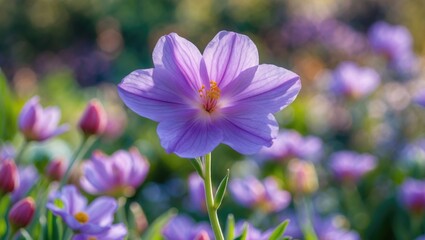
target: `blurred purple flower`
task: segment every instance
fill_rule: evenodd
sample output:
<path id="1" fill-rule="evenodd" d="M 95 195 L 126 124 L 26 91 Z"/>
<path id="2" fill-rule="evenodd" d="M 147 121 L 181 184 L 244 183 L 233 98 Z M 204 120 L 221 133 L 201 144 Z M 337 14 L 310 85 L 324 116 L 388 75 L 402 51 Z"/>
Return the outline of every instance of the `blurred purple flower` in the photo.
<path id="1" fill-rule="evenodd" d="M 257 48 L 247 36 L 231 32 L 221 31 L 215 37 L 207 46 L 202 55 L 192 43 L 174 33 L 162 37 L 158 42 L 153 53 L 154 69 L 136 70 L 122 80 L 118 88 L 120 96 L 127 106 L 138 114 L 159 122 L 157 130 L 162 145 L 169 153 L 173 152 L 181 157 L 192 158 L 207 154 L 221 143 L 227 144 L 238 152 L 245 154 L 254 154 L 263 146 L 271 146 L 273 138 L 277 135 L 278 123 L 272 114 L 281 110 L 291 103 L 296 97 L 301 87 L 299 76 L 292 72 L 280 67 L 265 64 L 259 65 L 259 60 Z"/>
<path id="2" fill-rule="evenodd" d="M 424 139 L 420 139 L 408 144 L 402 149 L 398 158 L 399 158 L 401 166 L 408 170 L 416 171 L 425 169 L 425 139 L 423 138 Z"/>
<path id="3" fill-rule="evenodd" d="M 333 19 L 328 19 L 323 21 L 318 24 L 318 38 L 321 43 L 331 51 L 340 51 L 350 55 L 358 54 L 366 50 L 367 41 L 363 34 L 356 32 L 353 28 L 346 24 L 340 21 Z"/>
<path id="4" fill-rule="evenodd" d="M 16 153 L 15 148 L 14 149 L 13 145 L 7 143 L 0 147 L 0 164 L 2 160 L 9 159 L 13 159 L 15 157 Z"/>
<path id="5" fill-rule="evenodd" d="M 297 47 L 305 44 L 316 39 L 318 34 L 318 25 L 316 22 L 306 18 L 300 17 L 296 17 L 286 24 L 282 30 L 282 35 L 286 42 L 293 46 Z"/>
<path id="6" fill-rule="evenodd" d="M 96 234 L 90 234 L 80 233 L 73 236 L 72 240 L 91 240 L 95 239 L 108 240 L 123 240 L 127 234 L 127 229 L 125 225 L 121 223 L 119 224 L 111 225 L 111 227 L 103 232 Z"/>
<path id="7" fill-rule="evenodd" d="M 28 101 L 24 106 L 19 116 L 19 127 L 21 131 L 27 140 L 43 141 L 60 134 L 68 130 L 68 125 L 63 125 L 58 127 L 59 120 L 61 115 L 60 110 L 56 107 L 50 107 L 43 109 L 39 102 L 39 97 L 35 96 Z"/>
<path id="8" fill-rule="evenodd" d="M 200 233 L 204 232 L 208 233 L 210 239 L 214 239 L 212 231 L 208 223 L 195 223 L 189 216 L 183 215 L 177 215 L 169 220 L 162 230 L 162 234 L 165 240 L 192 240 L 196 238 Z"/>
<path id="9" fill-rule="evenodd" d="M 29 166 L 22 166 L 18 167 L 19 177 L 19 187 L 14 190 L 11 194 L 11 200 L 12 202 L 16 202 L 22 199 L 27 196 L 27 194 L 32 187 L 37 183 L 39 176 L 37 170 L 31 165 L 27 165 Z"/>
<path id="10" fill-rule="evenodd" d="M 75 232 L 82 234 L 91 235 L 101 234 L 109 230 L 113 222 L 114 214 L 117 209 L 117 203 L 113 198 L 107 197 L 100 197 L 96 199 L 89 205 L 87 205 L 87 199 L 79 192 L 75 186 L 71 185 L 68 185 L 63 187 L 61 192 L 57 192 L 47 204 L 47 208 L 52 211 L 54 215 L 60 216 L 65 223 Z"/>
<path id="11" fill-rule="evenodd" d="M 400 187 L 400 199 L 402 204 L 409 210 L 414 213 L 423 213 L 425 210 L 425 181 L 423 180 L 419 180 L 409 178 Z"/>
<path id="12" fill-rule="evenodd" d="M 238 222 L 235 227 L 235 237 L 237 237 L 241 235 L 243 231 L 245 226 L 247 227 L 247 236 L 246 240 L 268 240 L 270 236 L 273 231 L 273 229 L 265 231 L 264 233 L 259 230 L 252 225 L 251 223 L 245 222 Z"/>
<path id="13" fill-rule="evenodd" d="M 410 31 L 406 27 L 399 25 L 391 25 L 385 22 L 377 22 L 369 29 L 369 41 L 371 46 L 374 51 L 385 56 L 389 59 L 390 67 L 403 76 L 409 76 L 413 74 L 417 71 L 418 64 L 418 60 L 413 51 L 413 40 Z"/>
<path id="14" fill-rule="evenodd" d="M 343 62 L 338 65 L 338 67 L 334 70 L 332 80 L 330 84 L 330 90 L 338 95 L 342 95 L 356 99 L 359 98 L 364 97 L 372 93 L 379 85 L 381 80 L 379 75 L 374 69 L 366 67 L 361 67 L 356 64 L 352 62 Z"/>
<path id="15" fill-rule="evenodd" d="M 334 216 L 326 217 L 325 218 L 315 215 L 313 218 L 313 226 L 315 230 L 319 240 L 360 240 L 360 235 L 356 231 L 347 229 L 343 227 L 345 221 L 347 220 L 338 215 Z M 303 239 L 303 234 L 300 225 L 301 222 L 294 212 L 286 213 L 281 218 L 285 220 L 288 218 L 290 222 L 284 234 L 292 237 L 296 239 Z"/>
<path id="16" fill-rule="evenodd" d="M 425 89 L 423 89 L 417 93 L 414 98 L 414 102 L 422 107 L 424 107 L 425 109 Z"/>
<path id="17" fill-rule="evenodd" d="M 286 130 L 280 132 L 277 137 L 273 142 L 272 146 L 267 148 L 263 147 L 258 154 L 259 159 L 270 160 L 270 159 L 277 160 L 286 160 L 292 158 L 299 158 L 304 160 L 317 161 L 322 155 L 323 148 L 322 141 L 318 138 L 313 136 L 309 136 L 303 137 L 298 132 L 290 130 Z"/>
<path id="18" fill-rule="evenodd" d="M 369 154 L 360 154 L 355 152 L 349 151 L 340 151 L 333 153 L 330 157 L 330 168 L 335 177 L 340 180 L 349 181 L 358 181 L 362 176 L 376 168 L 377 158 Z"/>
<path id="19" fill-rule="evenodd" d="M 188 182 L 189 189 L 189 193 L 191 204 L 192 207 L 196 209 L 201 211 L 206 212 L 206 206 L 205 191 L 205 187 L 203 179 L 196 173 L 192 173 L 189 177 Z"/>
<path id="20" fill-rule="evenodd" d="M 417 240 L 425 240 L 425 235 L 422 235 L 420 236 L 414 239 Z"/>
<path id="21" fill-rule="evenodd" d="M 337 217 L 332 217 L 328 218 L 319 220 L 315 226 L 315 227 L 319 240 L 342 240 L 340 239 L 349 240 L 359 240 L 361 239 L 359 234 L 355 231 L 346 229 L 339 226 L 338 225 Z"/>
<path id="22" fill-rule="evenodd" d="M 149 170 L 149 163 L 140 153 L 136 148 L 132 148 L 128 151 L 120 150 L 109 156 L 106 155 L 99 151 L 95 152 L 92 156 L 90 161 L 87 161 L 84 165 L 84 173 L 80 181 L 81 186 L 86 192 L 97 195 L 104 194 L 117 197 L 120 196 L 129 196 L 133 195 L 136 188 L 139 187 L 146 177 Z"/>
<path id="23" fill-rule="evenodd" d="M 286 191 L 280 189 L 275 179 L 271 177 L 266 178 L 262 183 L 256 177 L 251 176 L 244 179 L 234 179 L 229 183 L 230 192 L 235 200 L 240 204 L 248 208 L 253 207 L 257 207 L 266 212 L 277 212 L 285 208 L 290 204 L 291 198 L 290 194 Z"/>
<path id="24" fill-rule="evenodd" d="M 380 21 L 374 24 L 370 29 L 368 35 L 370 44 L 373 50 L 378 53 L 382 54 L 386 56 L 391 60 L 397 59 L 402 56 L 407 52 L 411 52 L 412 46 L 412 37 L 409 31 L 406 27 L 399 25 L 391 25 L 385 22 Z"/>

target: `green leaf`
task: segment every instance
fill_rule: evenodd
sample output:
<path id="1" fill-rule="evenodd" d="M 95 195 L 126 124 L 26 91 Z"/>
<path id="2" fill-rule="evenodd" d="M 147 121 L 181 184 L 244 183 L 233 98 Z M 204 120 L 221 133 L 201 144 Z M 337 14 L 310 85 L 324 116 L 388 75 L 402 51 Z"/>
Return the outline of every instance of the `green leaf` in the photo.
<path id="1" fill-rule="evenodd" d="M 61 219 L 53 215 L 54 214 L 50 211 L 48 211 L 47 216 L 47 239 L 51 240 L 58 239 L 62 239 L 61 236 L 61 232 L 62 228 L 61 223 Z"/>
<path id="2" fill-rule="evenodd" d="M 204 179 L 204 175 L 203 171 L 202 162 L 200 159 L 201 158 L 197 158 L 189 161 L 191 162 L 191 163 L 200 177 L 203 179 Z"/>
<path id="3" fill-rule="evenodd" d="M 161 232 L 164 226 L 170 219 L 171 218 L 176 215 L 177 211 L 175 209 L 171 209 L 156 219 L 148 229 L 141 239 L 144 240 L 162 240 L 162 234 Z"/>
<path id="4" fill-rule="evenodd" d="M 277 240 L 281 238 L 285 232 L 286 229 L 289 223 L 289 220 L 285 220 L 285 221 L 278 225 L 272 233 L 269 238 L 269 240 Z"/>
<path id="5" fill-rule="evenodd" d="M 248 235 L 248 225 L 246 222 L 243 227 L 243 230 L 240 236 L 235 239 L 236 240 L 246 240 Z"/>
<path id="6" fill-rule="evenodd" d="M 231 214 L 229 214 L 227 219 L 226 228 L 226 240 L 232 240 L 234 239 L 235 227 L 235 223 L 234 216 Z"/>
<path id="7" fill-rule="evenodd" d="M 225 177 L 222 180 L 219 185 L 215 196 L 214 202 L 214 206 L 217 210 L 219 208 L 221 204 L 225 194 L 229 178 L 230 174 L 229 168 L 228 170 L 227 168 L 227 173 Z"/>

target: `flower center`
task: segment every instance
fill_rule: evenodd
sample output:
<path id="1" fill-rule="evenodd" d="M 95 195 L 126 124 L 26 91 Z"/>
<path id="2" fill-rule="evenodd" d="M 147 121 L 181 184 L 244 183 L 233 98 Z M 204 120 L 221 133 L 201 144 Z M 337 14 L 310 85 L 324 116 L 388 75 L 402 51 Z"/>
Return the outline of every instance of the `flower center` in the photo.
<path id="1" fill-rule="evenodd" d="M 200 97 L 201 98 L 203 107 L 206 112 L 211 113 L 215 110 L 218 100 L 220 97 L 221 91 L 216 82 L 214 81 L 210 81 L 210 85 L 209 89 L 205 89 L 205 85 L 202 85 L 201 89 L 198 90 Z"/>
<path id="2" fill-rule="evenodd" d="M 74 217 L 77 221 L 81 223 L 85 223 L 89 221 L 89 217 L 87 213 L 83 212 L 77 212 L 74 216 Z"/>
<path id="3" fill-rule="evenodd" d="M 97 237 L 91 236 L 90 237 L 89 236 L 87 240 L 97 240 Z"/>

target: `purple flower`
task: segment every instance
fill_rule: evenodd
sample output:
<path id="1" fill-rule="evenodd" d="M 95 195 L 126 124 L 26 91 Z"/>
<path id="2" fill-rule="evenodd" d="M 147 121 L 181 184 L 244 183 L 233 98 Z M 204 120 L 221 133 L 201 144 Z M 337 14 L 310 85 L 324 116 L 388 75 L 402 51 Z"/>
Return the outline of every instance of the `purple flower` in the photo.
<path id="1" fill-rule="evenodd" d="M 380 84 L 380 76 L 374 69 L 366 67 L 360 67 L 356 64 L 352 62 L 343 62 L 334 70 L 332 80 L 330 84 L 330 88 L 335 94 L 350 97 L 357 99 L 368 95 L 372 93 Z"/>
<path id="2" fill-rule="evenodd" d="M 356 31 L 348 25 L 340 21 L 333 19 L 328 19 L 323 21 L 318 24 L 318 39 L 325 47 L 331 51 L 340 51 L 350 55 L 358 54 L 366 50 L 367 42 L 363 34 Z"/>
<path id="3" fill-rule="evenodd" d="M 0 162 L 6 159 L 13 159 L 15 157 L 16 153 L 15 148 L 10 144 L 6 144 L 0 147 Z"/>
<path id="4" fill-rule="evenodd" d="M 212 231 L 208 223 L 196 223 L 189 217 L 185 215 L 179 215 L 170 219 L 164 227 L 162 231 L 162 235 L 164 236 L 165 240 L 192 240 L 196 238 L 199 234 L 203 232 L 207 232 L 210 238 L 214 240 Z"/>
<path id="5" fill-rule="evenodd" d="M 360 240 L 359 234 L 355 231 L 344 228 L 343 225 L 346 219 L 339 215 L 323 218 L 317 215 L 313 217 L 313 226 L 315 230 L 319 240 Z M 283 217 L 284 220 L 289 219 L 290 222 L 285 232 L 285 234 L 297 239 L 303 239 L 302 227 L 301 229 L 300 225 L 304 223 L 292 212 L 286 213 Z"/>
<path id="6" fill-rule="evenodd" d="M 100 197 L 96 199 L 89 205 L 87 205 L 87 200 L 84 196 L 80 194 L 76 187 L 72 185 L 68 185 L 63 187 L 61 192 L 57 192 L 51 201 L 47 204 L 47 208 L 52 211 L 54 215 L 60 216 L 67 225 L 69 227 L 75 232 L 88 235 L 92 235 L 105 233 L 105 231 L 109 230 L 114 218 L 114 214 L 117 209 L 117 203 L 113 198 L 107 197 Z"/>
<path id="7" fill-rule="evenodd" d="M 238 222 L 235 227 L 235 235 L 236 237 L 241 235 L 246 225 L 247 229 L 247 235 L 246 240 L 268 240 L 270 236 L 273 231 L 273 229 L 264 232 L 264 233 L 259 230 L 252 225 L 251 223 L 245 222 Z"/>
<path id="8" fill-rule="evenodd" d="M 27 165 L 29 166 L 22 167 L 18 167 L 19 177 L 19 187 L 14 190 L 11 194 L 11 200 L 12 202 L 16 202 L 24 198 L 32 187 L 36 184 L 39 177 L 37 170 L 31 165 Z"/>
<path id="9" fill-rule="evenodd" d="M 420 236 L 414 239 L 417 240 L 425 240 L 425 235 L 422 235 Z"/>
<path id="10" fill-rule="evenodd" d="M 337 217 L 329 217 L 331 218 L 321 219 L 317 219 L 320 221 L 316 221 L 315 228 L 319 239 L 322 240 L 342 240 L 340 239 L 349 240 L 360 240 L 360 235 L 356 232 L 348 229 L 342 228 L 342 227 L 338 225 Z"/>
<path id="11" fill-rule="evenodd" d="M 400 199 L 402 204 L 409 210 L 414 213 L 423 213 L 425 210 L 425 180 L 408 179 L 401 185 L 400 190 Z"/>
<path id="12" fill-rule="evenodd" d="M 132 148 L 128 151 L 120 150 L 109 156 L 106 155 L 99 151 L 95 152 L 92 156 L 91 160 L 84 164 L 84 173 L 80 182 L 82 187 L 86 192 L 97 195 L 104 194 L 112 196 L 129 196 L 133 195 L 136 188 L 139 187 L 146 177 L 149 169 L 149 163 L 139 152 L 136 148 Z"/>
<path id="13" fill-rule="evenodd" d="M 290 130 L 281 131 L 273 142 L 272 146 L 267 148 L 265 147 L 262 148 L 258 155 L 260 159 L 269 160 L 267 159 L 280 160 L 286 160 L 292 158 L 298 158 L 306 160 L 316 161 L 318 159 L 322 156 L 322 142 L 319 138 L 312 136 L 302 137 L 298 132 Z"/>
<path id="14" fill-rule="evenodd" d="M 196 173 L 192 173 L 189 177 L 188 181 L 189 189 L 189 194 L 191 205 L 194 208 L 201 211 L 206 212 L 206 206 L 205 191 L 205 187 L 203 179 Z"/>
<path id="15" fill-rule="evenodd" d="M 412 37 L 409 31 L 406 27 L 398 25 L 391 25 L 385 22 L 380 21 L 374 24 L 370 29 L 368 34 L 370 44 L 373 50 L 378 53 L 382 54 L 386 56 L 391 60 L 394 60 L 399 58 L 408 52 L 412 52 Z"/>
<path id="16" fill-rule="evenodd" d="M 425 89 L 423 89 L 417 93 L 414 98 L 414 102 L 422 107 L 424 107 L 425 109 Z"/>
<path id="17" fill-rule="evenodd" d="M 330 160 L 330 168 L 335 177 L 341 180 L 350 181 L 357 181 L 365 174 L 371 171 L 376 167 L 376 163 L 377 159 L 373 156 L 368 154 L 360 154 L 355 152 L 347 151 L 340 151 L 331 155 Z"/>
<path id="18" fill-rule="evenodd" d="M 158 42 L 153 53 L 153 60 L 155 68 L 135 71 L 123 79 L 118 88 L 120 96 L 127 106 L 140 115 L 159 122 L 157 130 L 162 145 L 169 153 L 173 152 L 182 157 L 191 158 L 207 154 L 213 150 L 220 143 L 226 144 L 242 154 L 254 154 L 263 146 L 271 146 L 273 138 L 277 135 L 278 124 L 272 114 L 283 109 L 295 99 L 301 87 L 299 76 L 290 71 L 273 65 L 259 64 L 259 60 L 257 48 L 247 36 L 231 32 L 222 31 L 218 33 L 208 45 L 202 55 L 192 43 L 174 33 L 162 37 Z"/>
<path id="19" fill-rule="evenodd" d="M 74 235 L 72 239 L 75 240 L 90 240 L 94 239 L 111 240 L 120 240 L 124 239 L 127 234 L 127 229 L 125 225 L 121 223 L 119 224 L 111 225 L 111 227 L 103 232 L 96 234 L 87 234 L 81 233 Z"/>
<path id="20" fill-rule="evenodd" d="M 233 197 L 237 202 L 246 207 L 258 207 L 262 210 L 266 212 L 276 212 L 281 210 L 285 208 L 290 204 L 291 198 L 290 194 L 286 191 L 280 189 L 275 179 L 271 177 L 266 178 L 263 182 L 261 182 L 253 176 L 251 176 L 244 179 L 235 179 L 231 181 L 229 185 L 230 191 Z"/>
<path id="21" fill-rule="evenodd" d="M 61 114 L 60 111 L 57 107 L 50 107 L 43 109 L 39 102 L 38 96 L 35 96 L 28 101 L 24 106 L 19 116 L 19 127 L 21 131 L 27 140 L 43 141 L 60 134 L 68 130 L 68 125 L 63 125 L 59 127 L 58 126 Z"/>

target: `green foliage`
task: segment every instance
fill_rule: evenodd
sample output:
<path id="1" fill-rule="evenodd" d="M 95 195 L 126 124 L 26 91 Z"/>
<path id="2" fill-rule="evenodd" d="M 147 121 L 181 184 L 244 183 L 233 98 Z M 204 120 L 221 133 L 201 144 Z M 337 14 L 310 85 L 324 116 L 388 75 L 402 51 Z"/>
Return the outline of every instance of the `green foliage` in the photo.
<path id="1" fill-rule="evenodd" d="M 152 223 L 148 229 L 148 231 L 143 235 L 142 240 L 163 240 L 163 238 L 161 232 L 163 228 L 171 218 L 177 214 L 177 212 L 175 209 L 171 209 L 159 217 Z"/>

